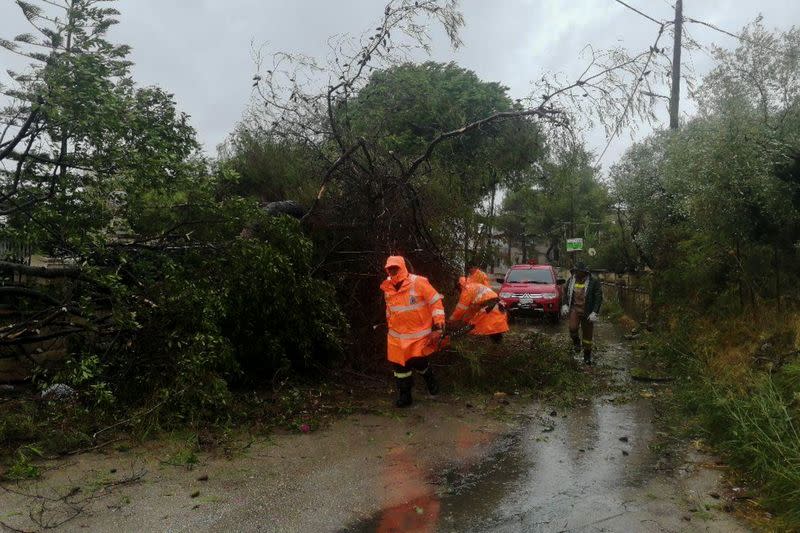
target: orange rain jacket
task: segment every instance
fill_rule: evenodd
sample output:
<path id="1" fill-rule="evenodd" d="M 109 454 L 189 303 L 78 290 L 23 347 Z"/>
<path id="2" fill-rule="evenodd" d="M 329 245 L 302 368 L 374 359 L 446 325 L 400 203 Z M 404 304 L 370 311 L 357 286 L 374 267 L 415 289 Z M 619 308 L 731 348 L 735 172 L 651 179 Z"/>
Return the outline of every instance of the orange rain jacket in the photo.
<path id="1" fill-rule="evenodd" d="M 409 274 L 403 256 L 390 256 L 385 267 L 396 266 L 400 268 L 400 273 L 394 278 L 388 278 L 380 285 L 385 297 L 388 328 L 387 345 L 387 357 L 390 362 L 405 365 L 408 360 L 417 357 L 429 355 L 436 351 L 438 337 L 432 333 L 432 325 L 444 326 L 445 316 L 442 295 L 437 292 L 425 277 Z M 399 283 L 399 288 L 395 287 Z"/>
<path id="2" fill-rule="evenodd" d="M 451 316 L 452 321 L 464 321 L 474 326 L 469 334 L 476 335 L 490 335 L 509 331 L 507 313 L 501 310 L 499 305 L 495 305 L 487 314 L 484 304 L 493 299 L 497 299 L 498 295 L 491 289 L 478 283 L 474 283 L 462 277 L 459 281 L 462 288 L 460 299 Z"/>
<path id="3" fill-rule="evenodd" d="M 480 284 L 490 288 L 490 283 L 488 275 L 479 269 L 475 269 L 477 270 L 467 278 L 468 282 Z"/>

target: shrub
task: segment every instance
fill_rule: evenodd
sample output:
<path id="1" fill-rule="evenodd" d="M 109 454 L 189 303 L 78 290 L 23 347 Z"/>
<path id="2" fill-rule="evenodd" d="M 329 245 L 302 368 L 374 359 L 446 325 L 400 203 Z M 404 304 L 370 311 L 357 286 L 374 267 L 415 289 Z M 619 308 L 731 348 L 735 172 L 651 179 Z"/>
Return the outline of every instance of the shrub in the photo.
<path id="1" fill-rule="evenodd" d="M 105 249 L 105 256 L 95 258 L 99 264 L 124 265 L 124 276 L 98 272 L 111 293 L 112 311 L 84 304 L 84 315 L 98 321 L 111 321 L 113 336 L 82 337 L 72 345 L 74 355 L 57 375 L 41 374 L 42 381 L 67 383 L 78 390 L 84 403 L 93 405 L 98 411 L 137 406 L 164 406 L 163 412 L 178 420 L 224 420 L 228 415 L 231 383 L 269 383 L 280 370 L 306 371 L 327 363 L 342 352 L 342 338 L 347 326 L 330 285 L 312 275 L 312 247 L 294 219 L 266 217 L 253 203 L 234 201 L 232 205 L 220 204 L 214 213 L 218 218 L 237 222 L 197 234 L 198 244 L 175 251 Z M 247 237 L 240 234 L 243 227 L 251 228 Z"/>
<path id="2" fill-rule="evenodd" d="M 458 386 L 486 392 L 512 392 L 546 394 L 557 394 L 565 401 L 572 399 L 562 395 L 579 395 L 587 384 L 567 342 L 542 333 L 511 333 L 505 335 L 502 344 L 494 345 L 484 338 L 468 338 L 457 341 L 455 348 L 443 359 L 448 368 L 447 376 L 443 383 L 451 382 Z"/>

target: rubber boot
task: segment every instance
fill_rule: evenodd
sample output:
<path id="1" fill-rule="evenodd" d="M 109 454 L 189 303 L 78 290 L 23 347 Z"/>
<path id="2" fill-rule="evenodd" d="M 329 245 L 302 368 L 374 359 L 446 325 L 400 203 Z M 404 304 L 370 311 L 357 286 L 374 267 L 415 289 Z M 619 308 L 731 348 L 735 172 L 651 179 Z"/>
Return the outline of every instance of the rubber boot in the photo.
<path id="1" fill-rule="evenodd" d="M 592 365 L 592 352 L 590 351 L 584 351 L 584 355 L 583 356 L 585 365 L 590 366 Z"/>
<path id="2" fill-rule="evenodd" d="M 432 395 L 438 395 L 439 391 L 439 384 L 433 373 L 432 367 L 428 367 L 424 373 L 422 374 L 425 381 L 428 392 Z"/>
<path id="3" fill-rule="evenodd" d="M 403 378 L 396 378 L 396 384 L 398 392 L 398 397 L 395 403 L 396 407 L 401 408 L 410 406 L 413 400 L 412 399 L 413 377 L 407 377 Z"/>

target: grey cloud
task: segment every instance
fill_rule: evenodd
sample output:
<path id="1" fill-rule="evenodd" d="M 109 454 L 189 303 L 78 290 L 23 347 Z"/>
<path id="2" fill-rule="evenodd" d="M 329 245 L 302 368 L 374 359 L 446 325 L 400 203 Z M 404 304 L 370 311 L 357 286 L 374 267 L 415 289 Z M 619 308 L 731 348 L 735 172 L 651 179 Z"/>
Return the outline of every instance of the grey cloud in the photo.
<path id="1" fill-rule="evenodd" d="M 267 45 L 266 51 L 289 50 L 323 58 L 328 54 L 327 37 L 339 33 L 359 34 L 379 16 L 383 3 L 376 0 L 329 1 L 325 0 L 120 0 L 121 23 L 114 31 L 114 39 L 133 45 L 134 75 L 142 85 L 157 84 L 174 93 L 181 109 L 190 114 L 207 151 L 211 153 L 234 127 L 249 100 L 254 66 L 251 56 L 251 43 Z M 454 60 L 488 80 L 498 81 L 510 87 L 513 97 L 527 96 L 531 81 L 541 76 L 543 70 L 574 74 L 586 63 L 577 56 L 588 43 L 598 49 L 621 45 L 633 50 L 646 50 L 655 36 L 657 26 L 610 0 L 463 0 L 462 6 L 467 26 L 463 32 L 464 47 L 452 52 L 442 31 L 434 31 L 434 59 L 444 61 Z M 786 28 L 800 18 L 800 2 L 763 0 L 756 6 L 742 0 L 687 0 L 686 14 L 736 31 L 763 12 L 766 26 Z M 0 5 L 0 35 L 6 37 L 28 30 L 14 3 L 7 1 Z M 672 16 L 668 0 L 629 0 L 639 8 L 661 20 Z M 694 24 L 689 28 L 698 41 L 732 47 L 734 39 Z M 612 144 L 604 164 L 615 161 L 632 140 L 626 131 Z M 700 76 L 710 68 L 711 60 L 701 52 L 686 57 Z M 599 152 L 606 143 L 602 131 L 594 130 L 588 136 L 590 146 Z M 3 67 L 20 65 L 17 60 L 1 54 Z M 692 107 L 688 102 L 683 108 L 691 113 Z M 638 137 L 650 130 L 644 127 Z"/>

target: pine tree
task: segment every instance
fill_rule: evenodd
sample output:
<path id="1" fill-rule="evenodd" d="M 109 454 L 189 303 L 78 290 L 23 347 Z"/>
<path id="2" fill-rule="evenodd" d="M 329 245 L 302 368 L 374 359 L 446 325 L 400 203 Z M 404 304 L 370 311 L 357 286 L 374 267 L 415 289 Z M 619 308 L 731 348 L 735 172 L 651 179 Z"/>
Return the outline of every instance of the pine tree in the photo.
<path id="1" fill-rule="evenodd" d="M 93 123 L 98 115 L 108 111 L 109 96 L 114 86 L 129 77 L 130 62 L 125 59 L 130 47 L 114 45 L 104 38 L 108 29 L 116 23 L 117 10 L 106 6 L 106 0 L 67 0 L 63 5 L 46 0 L 36 2 L 17 0 L 21 13 L 33 29 L 31 33 L 19 34 L 11 40 L 0 38 L 0 46 L 8 52 L 32 60 L 26 72 L 7 72 L 12 81 L 11 86 L 0 86 L 0 91 L 12 101 L 0 113 L 0 163 L 4 163 L 0 173 L 0 214 L 8 215 L 53 198 L 59 190 L 63 191 L 75 173 L 85 173 L 94 151 L 91 147 L 96 133 Z"/>

